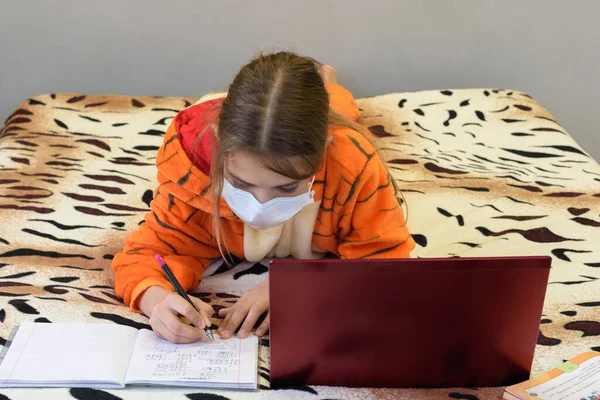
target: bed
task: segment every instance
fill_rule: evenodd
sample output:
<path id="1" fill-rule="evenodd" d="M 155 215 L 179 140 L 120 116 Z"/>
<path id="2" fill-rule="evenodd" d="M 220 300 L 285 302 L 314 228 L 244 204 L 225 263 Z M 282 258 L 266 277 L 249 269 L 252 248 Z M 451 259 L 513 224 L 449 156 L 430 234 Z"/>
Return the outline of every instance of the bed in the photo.
<path id="1" fill-rule="evenodd" d="M 413 257 L 453 257 L 551 255 L 553 262 L 532 371 L 537 374 L 587 350 L 600 351 L 600 166 L 534 98 L 515 90 L 473 89 L 396 93 L 358 100 L 363 122 L 373 134 L 373 141 L 387 162 L 406 199 L 408 225 L 417 244 Z M 8 118 L 0 133 L 0 343 L 3 347 L 12 329 L 23 321 L 59 322 L 75 321 L 125 324 L 138 328 L 149 327 L 147 317 L 132 312 L 114 295 L 111 259 L 122 247 L 127 233 L 136 228 L 149 208 L 156 182 L 155 155 L 168 124 L 178 111 L 194 103 L 197 99 L 59 93 L 43 95 L 23 101 Z M 503 388 L 399 389 L 382 389 L 326 387 L 300 387 L 283 390 L 269 390 L 268 339 L 260 349 L 260 391 L 247 393 L 188 389 L 130 388 L 123 390 L 66 389 L 0 389 L 0 399 L 162 399 L 168 393 L 170 399 L 488 399 L 501 398 Z M 267 262 L 255 263 L 240 262 L 232 270 L 217 262 L 206 271 L 202 282 L 194 294 L 218 308 L 230 304 L 268 275 Z"/>

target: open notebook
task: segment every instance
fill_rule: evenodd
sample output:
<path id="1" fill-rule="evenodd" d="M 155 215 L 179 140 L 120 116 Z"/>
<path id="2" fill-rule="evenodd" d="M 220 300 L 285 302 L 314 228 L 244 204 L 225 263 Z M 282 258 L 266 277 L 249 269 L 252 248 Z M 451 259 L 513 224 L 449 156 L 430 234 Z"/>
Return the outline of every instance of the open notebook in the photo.
<path id="1" fill-rule="evenodd" d="M 174 344 L 156 337 L 153 332 L 145 329 L 139 330 L 121 325 L 84 323 L 25 323 L 20 326 L 0 364 L 0 387 L 77 387 L 122 388 L 126 385 L 163 385 L 231 389 L 257 389 L 258 338 L 254 335 L 242 340 L 236 337 L 225 340 L 215 337 L 215 342 L 203 341 L 191 344 Z"/>

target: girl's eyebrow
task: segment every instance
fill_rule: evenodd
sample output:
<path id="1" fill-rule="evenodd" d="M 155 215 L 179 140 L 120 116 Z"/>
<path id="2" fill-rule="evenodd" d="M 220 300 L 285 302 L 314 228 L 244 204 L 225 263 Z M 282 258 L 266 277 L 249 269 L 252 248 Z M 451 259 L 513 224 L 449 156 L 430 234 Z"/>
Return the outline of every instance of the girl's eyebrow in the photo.
<path id="1" fill-rule="evenodd" d="M 250 186 L 256 186 L 254 185 L 249 183 L 240 178 L 234 174 L 230 171 L 227 171 L 234 179 L 240 183 Z M 276 186 L 276 188 L 283 188 L 288 187 L 293 185 L 297 185 L 300 181 L 301 180 L 294 180 L 294 181 L 281 185 Z"/>
<path id="2" fill-rule="evenodd" d="M 236 176 L 235 174 L 231 173 L 231 171 L 227 171 L 235 180 L 243 184 L 250 186 L 255 186 L 251 184 Z"/>

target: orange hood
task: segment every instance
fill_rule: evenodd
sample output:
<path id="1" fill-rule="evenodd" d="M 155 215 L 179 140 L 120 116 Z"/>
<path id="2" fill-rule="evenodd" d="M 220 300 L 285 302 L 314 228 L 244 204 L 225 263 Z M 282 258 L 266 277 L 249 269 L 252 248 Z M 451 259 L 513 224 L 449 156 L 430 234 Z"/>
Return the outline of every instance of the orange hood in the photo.
<path id="1" fill-rule="evenodd" d="M 208 213 L 212 215 L 213 209 L 212 192 L 210 188 L 210 180 L 208 175 L 210 168 L 210 160 L 213 132 L 211 125 L 218 113 L 218 105 L 222 102 L 222 98 L 204 102 L 185 109 L 179 112 L 166 131 L 163 143 L 157 153 L 156 163 L 158 170 L 159 192 L 164 185 L 165 191 L 170 196 L 174 196 L 193 207 Z M 231 220 L 237 218 L 222 198 L 220 204 L 220 216 Z M 197 143 L 197 138 L 202 135 Z"/>

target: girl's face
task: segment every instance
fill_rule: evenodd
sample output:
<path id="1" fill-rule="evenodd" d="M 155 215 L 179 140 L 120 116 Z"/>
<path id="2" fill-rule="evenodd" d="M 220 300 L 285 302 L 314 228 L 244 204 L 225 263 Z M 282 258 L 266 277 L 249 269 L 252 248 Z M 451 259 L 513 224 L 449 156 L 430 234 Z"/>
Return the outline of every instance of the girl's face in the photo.
<path id="1" fill-rule="evenodd" d="M 262 204 L 277 197 L 292 197 L 300 195 L 308 191 L 309 178 L 300 180 L 295 180 L 277 173 L 262 166 L 259 159 L 250 153 L 239 151 L 228 157 L 225 163 L 225 177 L 232 186 L 250 193 Z"/>

